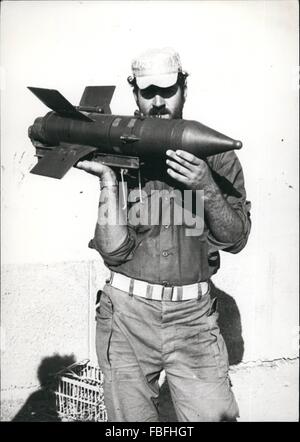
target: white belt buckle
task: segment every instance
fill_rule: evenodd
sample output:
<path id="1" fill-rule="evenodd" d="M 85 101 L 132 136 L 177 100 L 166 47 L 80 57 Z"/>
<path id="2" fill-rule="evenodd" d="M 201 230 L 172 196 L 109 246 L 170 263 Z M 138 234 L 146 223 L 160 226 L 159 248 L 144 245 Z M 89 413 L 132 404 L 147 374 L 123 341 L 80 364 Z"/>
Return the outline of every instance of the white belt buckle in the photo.
<path id="1" fill-rule="evenodd" d="M 173 295 L 174 287 L 164 286 L 162 292 L 162 300 L 167 301 L 172 301 Z"/>

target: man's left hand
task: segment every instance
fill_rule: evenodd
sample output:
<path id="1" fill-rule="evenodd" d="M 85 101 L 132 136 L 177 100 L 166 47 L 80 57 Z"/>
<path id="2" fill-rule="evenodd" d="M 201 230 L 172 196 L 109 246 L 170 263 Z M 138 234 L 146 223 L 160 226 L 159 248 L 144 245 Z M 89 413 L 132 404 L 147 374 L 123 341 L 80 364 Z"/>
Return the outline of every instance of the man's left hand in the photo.
<path id="1" fill-rule="evenodd" d="M 166 162 L 169 167 L 166 172 L 173 178 L 186 186 L 188 189 L 199 190 L 203 189 L 211 183 L 213 179 L 209 168 L 205 161 L 202 160 L 190 153 L 185 151 L 180 150 L 176 150 L 176 152 L 172 150 L 168 150 L 166 153 L 170 159 L 167 159 Z"/>

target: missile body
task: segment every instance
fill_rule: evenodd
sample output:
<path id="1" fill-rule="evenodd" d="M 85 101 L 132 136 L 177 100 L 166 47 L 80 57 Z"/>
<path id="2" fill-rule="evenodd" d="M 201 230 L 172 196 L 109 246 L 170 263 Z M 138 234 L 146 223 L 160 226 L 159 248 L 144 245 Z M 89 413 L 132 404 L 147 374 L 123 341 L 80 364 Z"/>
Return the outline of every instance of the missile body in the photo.
<path id="1" fill-rule="evenodd" d="M 50 112 L 43 118 L 38 118 L 31 128 L 30 136 L 42 142 L 56 145 L 62 142 L 87 145 L 97 147 L 105 153 L 110 153 L 145 156 L 152 155 L 164 156 L 167 149 L 182 149 L 202 158 L 222 152 L 241 148 L 242 143 L 225 136 L 211 129 L 196 121 L 177 119 L 170 120 L 150 117 L 146 118 L 141 117 L 89 114 L 88 116 L 93 118 L 93 122 L 78 121 L 63 117 L 54 112 Z"/>
<path id="2" fill-rule="evenodd" d="M 62 111 L 55 110 L 46 114 L 46 116 L 37 118 L 29 129 L 29 137 L 51 146 L 57 146 L 49 152 L 41 154 L 42 158 L 31 172 L 54 177 L 53 169 L 58 163 L 58 158 L 54 156 L 65 155 L 65 168 L 70 164 L 67 170 L 71 167 L 81 158 L 92 152 L 110 155 L 116 155 L 137 157 L 147 161 L 154 157 L 164 157 L 168 149 L 181 149 L 189 152 L 200 158 L 202 158 L 242 147 L 242 143 L 226 136 L 196 121 L 180 119 L 166 119 L 151 117 L 123 116 L 94 112 L 87 114 L 75 111 L 73 116 Z M 47 162 L 53 171 L 47 175 Z M 37 95 L 36 88 L 33 92 Z"/>

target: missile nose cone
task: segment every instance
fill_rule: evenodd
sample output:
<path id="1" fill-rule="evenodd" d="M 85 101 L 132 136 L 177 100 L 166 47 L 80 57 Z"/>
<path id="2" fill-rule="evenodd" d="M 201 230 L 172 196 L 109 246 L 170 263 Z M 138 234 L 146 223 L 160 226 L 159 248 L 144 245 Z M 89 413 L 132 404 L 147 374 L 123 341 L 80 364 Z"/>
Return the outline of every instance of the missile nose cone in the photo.
<path id="1" fill-rule="evenodd" d="M 242 147 L 242 142 L 238 140 L 235 140 L 234 143 L 235 149 L 241 149 Z"/>

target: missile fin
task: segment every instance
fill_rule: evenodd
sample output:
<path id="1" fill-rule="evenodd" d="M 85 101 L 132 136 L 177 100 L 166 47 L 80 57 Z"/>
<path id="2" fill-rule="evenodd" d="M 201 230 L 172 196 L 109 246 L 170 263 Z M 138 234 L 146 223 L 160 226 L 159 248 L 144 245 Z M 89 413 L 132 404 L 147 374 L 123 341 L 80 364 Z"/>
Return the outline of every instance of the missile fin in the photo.
<path id="1" fill-rule="evenodd" d="M 94 107 L 98 106 L 102 108 L 104 114 L 111 114 L 110 103 L 116 86 L 87 86 L 84 91 L 84 92 L 80 101 L 80 106 L 85 107 Z"/>
<path id="2" fill-rule="evenodd" d="M 79 120 L 90 122 L 94 121 L 88 117 L 77 110 L 75 108 L 60 92 L 54 89 L 37 88 L 33 87 L 28 87 L 29 90 L 35 95 L 48 107 L 59 114 L 63 116 L 68 117 Z"/>
<path id="3" fill-rule="evenodd" d="M 30 172 L 34 174 L 60 179 L 66 174 L 69 169 L 73 166 L 83 157 L 97 150 L 99 148 L 91 146 L 74 144 L 64 143 L 60 143 L 60 145 L 55 147 L 39 160 L 37 164 L 33 168 Z"/>

